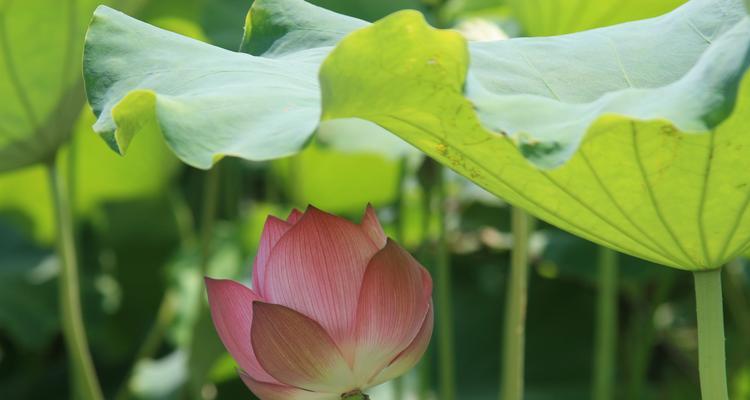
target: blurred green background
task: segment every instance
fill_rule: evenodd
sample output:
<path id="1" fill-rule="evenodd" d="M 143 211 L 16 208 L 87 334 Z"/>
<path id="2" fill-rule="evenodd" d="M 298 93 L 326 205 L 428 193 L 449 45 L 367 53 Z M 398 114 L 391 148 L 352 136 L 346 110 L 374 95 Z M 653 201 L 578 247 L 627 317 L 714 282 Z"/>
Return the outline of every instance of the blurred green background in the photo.
<path id="1" fill-rule="evenodd" d="M 52 90 L 44 77 L 61 73 L 53 58 L 60 47 L 80 48 L 94 1 L 81 1 L 75 27 L 57 24 L 62 0 L 0 0 L 0 96 L 0 146 L 7 132 L 24 132 L 23 123 L 11 118 L 12 98 L 41 114 L 50 113 L 56 102 L 75 105 L 54 119 L 64 145 L 58 163 L 71 188 L 81 272 L 85 321 L 94 359 L 107 399 L 212 399 L 253 398 L 237 376 L 234 362 L 224 351 L 205 312 L 200 268 L 206 264 L 210 275 L 249 281 L 251 263 L 266 215 L 284 216 L 293 207 L 314 206 L 358 221 L 368 201 L 375 205 L 388 232 L 430 268 L 436 263 L 439 215 L 446 218 L 453 296 L 458 399 L 497 399 L 504 300 L 511 242 L 509 207 L 464 179 L 440 169 L 417 154 L 393 157 L 393 152 L 341 152 L 314 142 L 298 156 L 262 164 L 226 158 L 210 173 L 181 165 L 156 133 L 138 135 L 125 158 L 115 155 L 91 130 L 93 116 L 81 97 L 71 104 L 60 88 Z M 47 172 L 42 165 L 0 172 L 0 399 L 36 399 L 69 398 L 69 369 L 60 329 L 56 282 L 59 266 L 53 250 L 55 230 Z M 526 351 L 527 400 L 590 399 L 594 338 L 598 247 L 538 221 L 533 234 Z M 694 303 L 691 275 L 621 255 L 618 305 L 617 394 L 620 399 L 698 399 L 698 385 Z M 502 29 L 511 36 L 559 34 L 657 15 L 676 7 L 682 1 L 610 0 L 315 0 L 322 7 L 371 21 L 403 8 L 421 9 L 434 25 L 469 30 L 478 26 Z M 106 3 L 158 26 L 230 49 L 237 49 L 250 0 L 133 0 Z M 750 399 L 750 275 L 742 259 L 724 269 L 730 387 L 734 399 Z M 434 394 L 439 386 L 434 348 L 422 366 L 404 379 L 406 398 L 414 398 L 419 382 L 426 382 Z M 440 205 L 434 191 L 435 173 L 445 173 L 448 196 Z M 376 400 L 393 398 L 393 386 L 386 384 L 371 393 Z M 203 211 L 215 200 L 218 219 L 213 224 Z M 17 80 L 8 67 L 13 61 L 23 66 Z M 205 194 L 212 183 L 218 185 L 217 198 Z M 201 246 L 203 232 L 210 232 L 210 246 Z M 80 63 L 74 59 L 73 81 L 80 75 Z"/>

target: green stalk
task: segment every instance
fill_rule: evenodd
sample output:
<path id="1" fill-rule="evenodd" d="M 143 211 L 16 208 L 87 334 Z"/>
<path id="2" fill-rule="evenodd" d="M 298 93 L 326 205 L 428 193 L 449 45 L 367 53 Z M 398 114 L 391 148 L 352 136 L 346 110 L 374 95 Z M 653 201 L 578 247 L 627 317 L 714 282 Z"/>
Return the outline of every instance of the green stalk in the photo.
<path id="1" fill-rule="evenodd" d="M 437 182 L 436 193 L 438 202 L 437 217 L 439 230 L 438 235 L 436 266 L 435 270 L 436 280 L 435 288 L 437 302 L 436 306 L 437 318 L 440 391 L 440 400 L 454 400 L 456 392 L 455 381 L 455 369 L 453 318 L 450 255 L 448 246 L 445 217 L 446 191 L 444 179 L 444 169 L 441 165 L 437 171 L 436 178 Z"/>
<path id="2" fill-rule="evenodd" d="M 211 244 L 213 236 L 214 226 L 216 221 L 219 195 L 219 166 L 215 165 L 213 168 L 205 172 L 204 186 L 203 191 L 203 206 L 201 219 L 200 234 L 201 258 L 201 276 L 205 276 L 208 271 L 208 266 L 210 259 Z"/>
<path id="3" fill-rule="evenodd" d="M 211 170 L 205 172 L 202 203 L 202 210 L 200 230 L 200 245 L 201 251 L 200 276 L 202 277 L 207 275 L 210 263 L 212 242 L 219 200 L 220 177 L 219 166 L 215 164 Z M 200 322 L 204 314 L 208 312 L 208 308 L 203 300 L 204 292 L 199 290 L 200 301 L 198 307 L 198 312 L 193 329 L 193 335 L 191 342 L 194 340 L 200 326 Z M 187 393 L 191 394 L 187 397 L 198 399 L 202 398 L 200 391 L 204 382 L 187 381 Z M 191 343 L 189 348 L 193 348 L 195 344 Z"/>
<path id="4" fill-rule="evenodd" d="M 230 158 L 223 160 L 221 167 L 221 181 L 220 188 L 222 200 L 222 210 L 221 215 L 228 220 L 234 220 L 239 216 L 242 182 L 242 173 L 240 159 L 236 158 Z"/>
<path id="5" fill-rule="evenodd" d="M 433 352 L 429 347 L 417 366 L 418 379 L 417 396 L 417 400 L 426 400 L 430 399 L 431 385 L 432 354 Z"/>
<path id="6" fill-rule="evenodd" d="M 199 243 L 201 254 L 201 258 L 199 268 L 200 277 L 206 276 L 208 272 L 211 255 L 211 251 L 214 228 L 217 217 L 217 210 L 219 202 L 220 177 L 219 166 L 215 164 L 211 169 L 205 172 L 203 182 L 201 221 L 199 228 Z M 205 378 L 190 373 L 189 379 L 184 383 L 179 398 L 186 399 L 195 398 L 193 399 L 202 399 L 200 391 L 203 386 L 204 382 L 197 380 Z M 194 340 L 201 326 L 200 322 L 209 311 L 207 305 L 203 299 L 204 293 L 202 289 L 199 293 L 199 301 L 197 313 L 192 329 L 192 338 L 186 348 L 193 349 L 195 346 Z M 193 354 L 188 357 L 192 359 Z M 187 362 L 192 363 L 191 359 Z"/>
<path id="7" fill-rule="evenodd" d="M 697 312 L 699 355 L 699 371 L 702 396 L 703 400 L 728 400 L 725 347 L 724 325 L 722 296 L 721 269 L 694 272 Z"/>
<path id="8" fill-rule="evenodd" d="M 396 227 L 396 237 L 403 247 L 406 245 L 405 229 L 406 223 L 404 216 L 405 205 L 404 184 L 407 176 L 408 168 L 408 161 L 406 157 L 402 157 L 399 164 L 399 177 L 397 183 L 397 197 L 394 202 L 394 204 L 396 211 L 395 223 Z M 404 396 L 404 376 L 399 376 L 393 382 L 393 400 L 403 400 Z"/>
<path id="9" fill-rule="evenodd" d="M 103 396 L 94 367 L 88 344 L 82 315 L 77 258 L 74 237 L 74 231 L 71 207 L 67 184 L 64 177 L 59 174 L 54 158 L 48 165 L 48 171 L 56 221 L 58 254 L 60 262 L 59 291 L 59 302 L 61 309 L 61 323 L 74 379 L 74 387 L 82 400 L 101 400 Z"/>
<path id="10" fill-rule="evenodd" d="M 506 298 L 506 302 L 501 384 L 501 400 L 522 400 L 524 393 L 524 356 L 525 326 L 528 284 L 528 251 L 530 228 L 529 216 L 521 208 L 512 207 L 512 220 L 513 246 L 511 256 L 511 266 L 509 286 Z"/>
<path id="11" fill-rule="evenodd" d="M 646 387 L 648 366 L 655 338 L 655 330 L 653 324 L 653 315 L 654 307 L 650 305 L 646 307 L 639 307 L 631 312 L 631 317 L 629 322 L 630 328 L 627 334 L 628 351 L 626 356 L 628 371 L 628 383 L 626 387 L 626 399 L 639 399 L 644 397 Z"/>
<path id="12" fill-rule="evenodd" d="M 627 348 L 626 358 L 628 382 L 625 389 L 627 394 L 625 398 L 630 399 L 639 399 L 644 398 L 646 390 L 647 375 L 649 363 L 656 338 L 656 332 L 653 321 L 656 308 L 667 300 L 675 283 L 675 273 L 670 273 L 655 281 L 655 288 L 652 296 L 647 295 L 649 291 L 641 285 L 633 287 L 633 291 L 629 292 L 630 300 L 635 308 L 631 313 L 629 324 L 629 330 L 626 334 Z"/>
<path id="13" fill-rule="evenodd" d="M 597 326 L 595 344 L 593 400 L 611 400 L 615 398 L 617 338 L 618 314 L 618 272 L 617 253 L 610 249 L 600 246 L 598 263 L 599 271 L 597 318 Z"/>

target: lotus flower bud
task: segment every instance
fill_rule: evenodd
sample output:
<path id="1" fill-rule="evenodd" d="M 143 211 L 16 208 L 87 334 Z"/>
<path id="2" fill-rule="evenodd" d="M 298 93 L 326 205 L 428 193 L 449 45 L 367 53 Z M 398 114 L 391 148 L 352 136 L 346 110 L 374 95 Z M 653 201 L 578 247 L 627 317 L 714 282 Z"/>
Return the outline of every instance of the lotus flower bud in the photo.
<path id="1" fill-rule="evenodd" d="M 294 210 L 285 221 L 271 216 L 267 219 L 253 266 L 252 289 L 233 281 L 206 279 L 211 314 L 218 334 L 227 349 L 240 366 L 242 380 L 261 400 L 319 400 L 366 399 L 366 389 L 402 375 L 414 366 L 427 348 L 433 328 L 433 314 L 431 298 L 432 282 L 428 272 L 407 252 L 385 235 L 372 207 L 368 206 L 361 223 L 357 224 L 310 207 L 304 213 Z"/>

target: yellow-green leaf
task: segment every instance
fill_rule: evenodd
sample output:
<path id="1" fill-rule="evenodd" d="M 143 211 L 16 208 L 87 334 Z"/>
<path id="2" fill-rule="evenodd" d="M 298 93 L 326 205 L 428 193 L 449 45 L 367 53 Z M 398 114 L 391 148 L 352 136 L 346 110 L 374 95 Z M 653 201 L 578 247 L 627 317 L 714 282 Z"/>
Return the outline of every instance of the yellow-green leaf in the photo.
<path id="1" fill-rule="evenodd" d="M 323 119 L 360 118 L 377 123 L 497 195 L 562 228 L 611 248 L 676 268 L 693 270 L 717 268 L 750 245 L 750 215 L 746 211 L 750 197 L 750 159 L 746 155 L 750 140 L 750 81 L 747 71 L 750 60 L 750 21 L 740 0 L 694 0 L 665 17 L 559 37 L 522 39 L 466 45 L 457 33 L 431 29 L 417 12 L 401 12 L 346 37 L 322 65 Z"/>

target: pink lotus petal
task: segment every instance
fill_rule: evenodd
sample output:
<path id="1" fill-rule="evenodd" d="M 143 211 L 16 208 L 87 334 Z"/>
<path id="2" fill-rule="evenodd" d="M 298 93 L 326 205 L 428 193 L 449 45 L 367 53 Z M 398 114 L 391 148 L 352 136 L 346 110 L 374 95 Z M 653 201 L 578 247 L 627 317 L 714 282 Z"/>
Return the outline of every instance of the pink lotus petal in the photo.
<path id="1" fill-rule="evenodd" d="M 379 221 L 375 210 L 370 203 L 368 204 L 360 225 L 367 234 L 379 249 L 385 246 L 387 238 Z"/>
<path id="2" fill-rule="evenodd" d="M 304 214 L 299 210 L 295 208 L 294 208 L 290 213 L 285 221 L 292 225 L 296 224 L 299 220 Z"/>
<path id="3" fill-rule="evenodd" d="M 250 335 L 253 318 L 253 302 L 263 299 L 250 289 L 236 282 L 229 280 L 216 280 L 209 278 L 205 279 L 212 318 L 218 334 L 226 349 L 234 358 L 243 370 L 258 380 L 273 383 L 278 382 L 260 366 L 251 345 Z"/>
<path id="4" fill-rule="evenodd" d="M 266 266 L 266 276 L 263 294 L 270 302 L 284 305 L 311 317 L 322 325 L 338 345 L 342 344 L 351 334 L 362 280 L 369 260 L 378 250 L 371 240 L 358 225 L 310 207 L 303 217 L 281 238 L 272 251 Z M 350 361 L 354 355 L 344 349 L 346 359 Z"/>
<path id="5" fill-rule="evenodd" d="M 340 394 L 313 392 L 289 386 L 269 383 L 258 381 L 254 379 L 246 373 L 241 372 L 240 376 L 246 385 L 256 396 L 262 400 L 340 400 Z"/>
<path id="6" fill-rule="evenodd" d="M 259 295 L 263 296 L 263 282 L 265 278 L 265 273 L 268 256 L 273 248 L 281 237 L 290 229 L 292 225 L 284 221 L 273 216 L 268 216 L 265 223 L 255 259 L 253 265 L 253 288 Z"/>
<path id="7" fill-rule="evenodd" d="M 419 361 L 427 349 L 431 338 L 434 324 L 433 306 L 430 302 L 429 309 L 419 332 L 410 345 L 400 354 L 379 374 L 366 386 L 369 387 L 375 386 L 400 376 L 404 374 L 414 367 Z"/>
<path id="8" fill-rule="evenodd" d="M 284 384 L 311 391 L 334 393 L 344 393 L 352 389 L 353 377 L 350 369 L 337 346 L 322 326 L 306 316 L 285 306 L 260 302 L 254 302 L 254 317 L 251 333 L 252 345 L 260 363 L 268 373 Z"/>
<path id="9" fill-rule="evenodd" d="M 356 339 L 354 369 L 358 384 L 364 385 L 410 345 L 419 332 L 422 326 L 429 307 L 432 282 L 428 274 L 424 269 L 411 255 L 391 240 L 387 240 L 385 247 L 372 257 L 368 265 L 361 290 L 354 333 Z"/>

